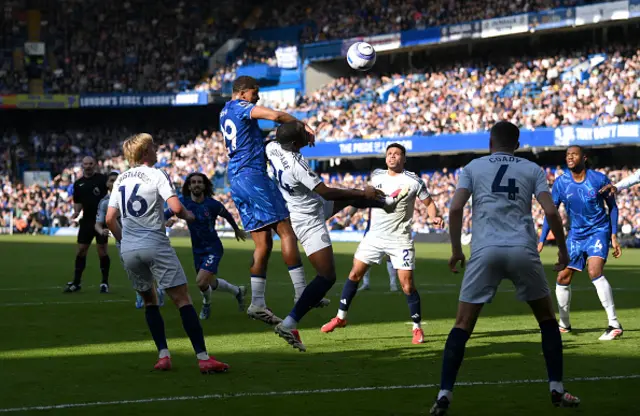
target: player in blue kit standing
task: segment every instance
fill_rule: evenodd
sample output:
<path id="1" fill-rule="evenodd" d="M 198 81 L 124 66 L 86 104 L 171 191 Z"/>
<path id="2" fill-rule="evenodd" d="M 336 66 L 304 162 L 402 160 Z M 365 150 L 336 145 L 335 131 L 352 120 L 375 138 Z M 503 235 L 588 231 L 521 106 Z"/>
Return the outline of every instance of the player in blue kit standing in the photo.
<path id="1" fill-rule="evenodd" d="M 622 253 L 616 237 L 618 222 L 618 208 L 614 197 L 600 194 L 599 190 L 610 184 L 610 180 L 603 174 L 586 168 L 587 158 L 583 149 L 579 146 L 572 146 L 567 149 L 566 160 L 569 171 L 558 177 L 553 185 L 552 194 L 555 205 L 564 204 L 570 223 L 570 229 L 567 240 L 570 262 L 557 276 L 556 294 L 560 317 L 559 324 L 561 333 L 571 332 L 571 325 L 569 315 L 571 296 L 571 283 L 574 272 L 584 270 L 585 266 L 608 318 L 608 326 L 599 340 L 613 340 L 623 335 L 622 326 L 617 319 L 611 286 L 603 274 L 603 269 L 607 259 L 610 242 L 613 249 L 613 257 L 618 258 Z M 545 219 L 538 246 L 539 253 L 543 250 L 543 244 L 549 232 L 549 227 Z M 604 208 L 606 203 L 610 213 Z"/>
<path id="2" fill-rule="evenodd" d="M 247 310 L 248 317 L 273 325 L 283 322 L 265 304 L 265 293 L 268 261 L 273 247 L 272 231 L 277 233 L 281 240 L 281 249 L 283 258 L 288 267 L 295 291 L 295 299 L 299 299 L 306 288 L 305 277 L 296 237 L 291 225 L 286 204 L 274 181 L 270 179 L 266 169 L 267 165 L 264 138 L 258 123 L 259 119 L 270 120 L 281 124 L 297 121 L 295 117 L 283 112 L 256 105 L 259 99 L 259 85 L 253 77 L 241 76 L 234 81 L 232 91 L 232 100 L 227 102 L 220 114 L 220 125 L 229 155 L 228 173 L 232 198 L 239 212 L 245 230 L 250 232 L 255 245 L 252 264 L 250 268 L 252 297 L 251 304 Z M 305 124 L 310 146 L 314 145 L 315 135 L 312 129 Z M 328 299 L 323 299 L 319 304 L 310 306 L 325 306 L 329 303 Z M 309 289 L 315 292 L 325 290 L 314 286 Z M 316 296 L 306 296 L 305 299 L 314 299 Z"/>
<path id="3" fill-rule="evenodd" d="M 202 320 L 209 319 L 210 315 L 212 291 L 216 290 L 230 293 L 236 298 L 240 312 L 244 310 L 245 286 L 236 286 L 217 276 L 218 268 L 224 252 L 222 243 L 215 228 L 217 216 L 224 218 L 233 228 L 237 239 L 243 241 L 247 238 L 245 232 L 239 228 L 232 216 L 220 202 L 212 198 L 213 194 L 212 182 L 203 173 L 195 172 L 188 175 L 184 183 L 180 200 L 187 210 L 191 211 L 195 217 L 195 221 L 187 224 L 190 232 L 194 262 L 197 275 L 197 284 L 203 297 L 203 307 L 199 316 Z M 171 227 L 173 214 L 172 210 L 165 210 L 165 219 L 169 219 L 166 225 Z"/>

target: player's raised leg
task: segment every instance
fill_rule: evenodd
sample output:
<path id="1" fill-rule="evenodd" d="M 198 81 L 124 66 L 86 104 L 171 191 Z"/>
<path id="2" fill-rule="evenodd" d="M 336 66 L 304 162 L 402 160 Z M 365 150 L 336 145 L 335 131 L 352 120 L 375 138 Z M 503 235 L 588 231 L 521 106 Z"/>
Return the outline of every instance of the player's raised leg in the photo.
<path id="1" fill-rule="evenodd" d="M 600 336 L 599 340 L 604 341 L 617 339 L 623 335 L 623 329 L 617 318 L 611 285 L 610 285 L 603 273 L 605 258 L 593 256 L 587 259 L 587 265 L 589 277 L 596 290 L 599 299 L 606 312 L 608 320 L 608 326 L 604 333 Z"/>
<path id="2" fill-rule="evenodd" d="M 200 315 L 200 319 L 204 320 L 209 319 L 211 311 L 211 299 L 212 293 L 216 290 L 232 294 L 238 302 L 240 311 L 244 311 L 244 297 L 246 293 L 246 288 L 233 285 L 224 279 L 220 278 L 216 276 L 221 256 L 217 255 L 209 254 L 198 258 L 195 263 L 200 263 L 198 273 L 196 278 L 196 282 L 203 298 L 203 306 Z"/>
<path id="3" fill-rule="evenodd" d="M 321 332 L 328 333 L 333 331 L 337 328 L 341 328 L 347 326 L 347 314 L 353 300 L 357 292 L 358 284 L 369 268 L 370 265 L 354 257 L 353 265 L 348 278 L 345 282 L 340 299 L 339 308 L 336 317 L 321 327 Z"/>
<path id="4" fill-rule="evenodd" d="M 301 351 L 307 350 L 300 338 L 297 328 L 298 322 L 314 307 L 320 302 L 335 283 L 336 277 L 334 258 L 332 247 L 329 242 L 329 245 L 307 256 L 309 260 L 317 272 L 316 276 L 305 289 L 295 304 L 292 310 L 282 323 L 276 326 L 275 330 L 278 335 L 283 338 L 291 345 Z"/>

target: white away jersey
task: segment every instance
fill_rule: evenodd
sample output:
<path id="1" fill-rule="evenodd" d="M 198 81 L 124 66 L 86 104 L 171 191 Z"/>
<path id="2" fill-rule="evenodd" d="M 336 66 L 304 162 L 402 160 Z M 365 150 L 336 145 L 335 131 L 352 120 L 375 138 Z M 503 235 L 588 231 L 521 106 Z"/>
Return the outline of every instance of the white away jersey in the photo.
<path id="1" fill-rule="evenodd" d="M 269 166 L 269 174 L 276 182 L 286 202 L 292 220 L 302 221 L 310 216 L 324 219 L 323 199 L 312 190 L 323 181 L 309 166 L 301 153 L 284 150 L 278 142 L 269 142 L 266 147 L 266 153 Z"/>
<path id="2" fill-rule="evenodd" d="M 121 212 L 122 230 L 122 252 L 152 247 L 156 245 L 169 245 L 169 240 L 165 233 L 164 220 L 164 202 L 169 198 L 176 195 L 175 190 L 166 173 L 158 169 L 145 166 L 139 166 L 131 169 L 119 175 L 114 185 L 109 202 L 109 206 L 117 208 Z"/>
<path id="3" fill-rule="evenodd" d="M 409 192 L 408 197 L 399 202 L 394 212 L 390 213 L 386 213 L 383 209 L 372 209 L 371 214 L 369 230 L 367 232 L 367 236 L 375 237 L 380 239 L 387 240 L 407 241 L 411 239 L 411 228 L 415 205 L 416 197 L 422 201 L 430 197 L 429 193 L 423 180 L 414 173 L 405 170 L 401 174 L 389 175 L 389 170 L 377 169 L 372 173 L 370 182 L 372 186 L 383 191 L 387 196 L 398 190 L 409 186 Z"/>
<path id="4" fill-rule="evenodd" d="M 475 159 L 464 168 L 459 176 L 457 189 L 466 189 L 472 193 L 472 251 L 488 246 L 523 246 L 536 249 L 537 237 L 532 217 L 532 196 L 538 197 L 541 192 L 549 192 L 548 184 L 544 173 L 540 166 L 525 159 L 505 153 L 496 153 Z"/>

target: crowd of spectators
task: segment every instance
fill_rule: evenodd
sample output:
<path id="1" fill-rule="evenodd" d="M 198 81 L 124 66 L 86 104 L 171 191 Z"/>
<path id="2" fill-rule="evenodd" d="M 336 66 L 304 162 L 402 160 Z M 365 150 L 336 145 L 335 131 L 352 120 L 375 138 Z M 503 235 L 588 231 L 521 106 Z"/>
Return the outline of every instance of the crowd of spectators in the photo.
<path id="1" fill-rule="evenodd" d="M 564 125 L 589 124 L 603 125 L 637 120 L 640 115 L 640 48 L 616 45 L 607 48 L 607 54 L 601 54 L 601 62 L 587 67 L 589 52 L 583 51 L 531 58 L 513 59 L 503 64 L 482 65 L 471 62 L 432 68 L 406 75 L 378 76 L 370 73 L 362 77 L 339 78 L 310 95 L 301 97 L 296 104 L 287 110 L 306 113 L 308 123 L 317 130 L 319 140 L 367 139 L 371 138 L 464 133 L 486 130 L 498 120 L 508 120 L 524 128 L 556 127 Z"/>
<path id="2" fill-rule="evenodd" d="M 68 161 L 69 165 L 60 171 L 49 183 L 25 185 L 11 182 L 6 174 L 0 174 L 0 186 L 2 193 L 0 200 L 0 228 L 6 232 L 11 223 L 15 232 L 24 233 L 40 233 L 47 227 L 72 226 L 71 217 L 73 213 L 72 185 L 82 174 L 80 167 L 80 152 L 76 158 Z M 191 140 L 184 140 L 188 133 L 160 132 L 154 136 L 161 144 L 158 151 L 158 166 L 167 172 L 178 189 L 190 172 L 197 171 L 203 172 L 213 180 L 216 196 L 234 216 L 237 221 L 241 221 L 226 187 L 225 176 L 227 164 L 227 153 L 220 132 L 203 131 L 193 135 Z M 448 206 L 454 193 L 459 169 L 451 170 L 446 168 L 438 171 L 420 173 L 447 223 L 448 219 Z M 636 236 L 640 240 L 640 186 L 621 193 L 618 197 L 620 224 L 620 232 L 625 236 Z M 366 209 L 352 213 L 347 209 L 338 214 L 327 223 L 332 230 L 365 230 L 369 214 Z M 123 171 L 127 169 L 127 164 L 116 146 L 97 146 L 93 154 L 99 159 L 99 167 L 104 173 L 113 170 Z M 362 188 L 366 183 L 369 173 L 345 173 L 337 174 L 321 173 L 323 180 L 331 186 Z M 438 232 L 428 219 L 426 209 L 421 203 L 417 203 L 413 220 L 413 231 L 421 233 Z M 616 182 L 632 172 L 628 170 L 599 169 Z M 464 217 L 463 232 L 472 233 L 471 207 L 467 206 Z M 549 185 L 564 171 L 560 167 L 546 169 Z M 534 206 L 534 220 L 539 230 L 542 226 L 543 212 L 536 202 Z M 52 139 L 40 138 L 32 144 L 41 143 L 45 152 Z M 227 226 L 223 220 L 219 219 L 219 228 Z M 185 226 L 178 222 L 177 228 Z"/>
<path id="3" fill-rule="evenodd" d="M 301 41 L 305 43 L 362 36 L 367 36 L 436 26 L 513 15 L 521 13 L 587 4 L 595 2 L 591 0 L 494 0 L 472 1 L 438 0 L 415 0 L 411 1 L 395 0 L 328 0 L 316 5 L 298 2 L 273 2 L 264 8 L 264 13 L 260 21 L 261 27 L 285 27 L 303 24 L 306 25 Z"/>

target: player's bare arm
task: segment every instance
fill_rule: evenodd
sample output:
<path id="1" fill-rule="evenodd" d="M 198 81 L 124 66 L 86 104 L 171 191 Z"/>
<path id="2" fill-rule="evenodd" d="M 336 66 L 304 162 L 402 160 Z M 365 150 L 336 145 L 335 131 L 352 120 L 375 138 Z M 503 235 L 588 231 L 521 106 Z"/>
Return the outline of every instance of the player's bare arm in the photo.
<path id="1" fill-rule="evenodd" d="M 461 239 L 464 207 L 471 196 L 470 190 L 465 189 L 458 189 L 455 193 L 450 206 L 449 219 L 449 227 L 452 249 L 452 254 L 449 263 L 450 270 L 454 273 L 458 273 L 457 265 L 458 261 L 463 269 L 465 265 L 465 256 L 462 250 Z"/>
<path id="2" fill-rule="evenodd" d="M 97 233 L 104 236 L 108 236 L 109 234 L 109 230 L 104 224 L 100 222 L 96 222 L 95 226 L 94 227 Z"/>
<path id="3" fill-rule="evenodd" d="M 375 189 L 371 186 L 366 186 L 364 190 L 354 189 L 343 189 L 328 187 L 324 183 L 320 183 L 312 190 L 326 200 L 333 201 L 339 201 L 359 199 L 375 200 L 385 197 L 385 194 L 380 190 Z"/>
<path id="4" fill-rule="evenodd" d="M 107 210 L 105 221 L 108 228 L 111 232 L 116 240 L 116 241 L 120 242 L 122 239 L 122 231 L 119 223 L 118 222 L 118 218 L 119 212 L 117 208 L 109 206 Z"/>
<path id="5" fill-rule="evenodd" d="M 554 267 L 554 271 L 560 271 L 564 269 L 569 262 L 569 256 L 567 250 L 564 230 L 561 217 L 550 193 L 546 192 L 542 192 L 536 196 L 537 201 L 539 202 L 544 212 L 545 216 L 554 235 L 558 248 L 558 261 Z M 539 246 L 539 251 L 541 251 Z"/>
<path id="6" fill-rule="evenodd" d="M 421 201 L 427 208 L 427 212 L 428 216 L 432 223 L 436 228 L 441 228 L 444 224 L 443 220 L 435 203 L 431 197 L 429 197 Z"/>
<path id="7" fill-rule="evenodd" d="M 281 124 L 294 122 L 299 120 L 286 112 L 270 109 L 266 107 L 255 105 L 251 111 L 251 118 L 256 119 L 270 120 Z M 313 146 L 315 142 L 315 132 L 310 126 L 303 122 L 306 131 L 308 134 L 309 146 Z"/>
<path id="8" fill-rule="evenodd" d="M 194 214 L 187 210 L 180 201 L 178 197 L 174 195 L 167 199 L 166 201 L 170 210 L 179 218 L 184 220 L 188 222 L 192 222 L 196 220 Z"/>
<path id="9" fill-rule="evenodd" d="M 620 191 L 640 183 L 640 170 L 637 170 L 636 172 L 628 176 L 620 181 L 615 185 L 610 183 L 601 188 L 599 191 L 600 194 L 603 194 L 608 197 L 612 196 L 616 194 Z"/>
<path id="10" fill-rule="evenodd" d="M 245 241 L 248 235 L 249 234 L 240 228 L 231 214 L 227 209 L 223 207 L 222 211 L 219 215 L 223 218 L 230 224 L 234 231 L 237 241 Z"/>
<path id="11" fill-rule="evenodd" d="M 74 203 L 73 206 L 74 212 L 71 218 L 73 220 L 75 220 L 83 210 L 83 207 L 81 203 Z"/>

